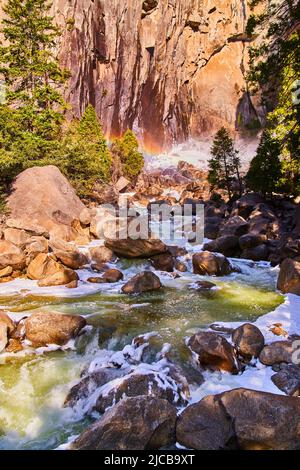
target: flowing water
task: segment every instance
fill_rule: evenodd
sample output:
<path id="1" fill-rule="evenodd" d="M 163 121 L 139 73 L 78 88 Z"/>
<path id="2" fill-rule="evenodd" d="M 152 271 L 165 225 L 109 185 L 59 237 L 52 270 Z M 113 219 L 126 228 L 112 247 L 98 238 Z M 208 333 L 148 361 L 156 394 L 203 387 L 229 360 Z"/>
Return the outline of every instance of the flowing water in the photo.
<path id="1" fill-rule="evenodd" d="M 78 289 L 70 290 L 63 288 L 37 288 L 34 281 L 17 280 L 12 283 L 0 285 L 0 306 L 5 308 L 17 319 L 36 311 L 56 311 L 64 313 L 85 315 L 88 323 L 85 333 L 65 350 L 49 351 L 26 355 L 19 354 L 0 357 L 0 449 L 53 449 L 66 442 L 71 436 L 79 434 L 88 424 L 90 419 L 68 408 L 62 408 L 69 389 L 78 380 L 83 369 L 87 368 L 95 357 L 103 357 L 111 351 L 121 351 L 135 336 L 154 331 L 159 333 L 163 342 L 171 345 L 172 359 L 182 366 L 188 367 L 190 357 L 184 339 L 198 329 L 219 321 L 253 321 L 258 317 L 272 310 L 283 301 L 283 297 L 275 292 L 277 272 L 264 263 L 255 263 L 233 260 L 242 271 L 223 278 L 212 278 L 219 288 L 205 296 L 189 288 L 190 284 L 203 277 L 191 274 L 191 266 L 189 257 L 189 270 L 176 280 L 171 275 L 158 273 L 165 288 L 147 295 L 127 296 L 120 294 L 121 283 L 114 285 L 90 285 L 85 280 L 91 275 L 89 270 L 81 270 L 80 275 L 81 281 Z M 123 262 L 116 265 L 123 270 L 126 279 L 150 265 L 146 262 Z"/>

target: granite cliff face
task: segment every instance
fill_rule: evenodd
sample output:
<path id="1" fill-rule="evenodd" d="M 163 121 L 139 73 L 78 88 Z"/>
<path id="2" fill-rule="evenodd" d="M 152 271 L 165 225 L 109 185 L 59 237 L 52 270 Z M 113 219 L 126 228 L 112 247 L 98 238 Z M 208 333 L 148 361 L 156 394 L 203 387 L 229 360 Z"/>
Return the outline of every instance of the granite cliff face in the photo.
<path id="1" fill-rule="evenodd" d="M 112 136 L 117 135 L 130 127 L 142 138 L 145 144 L 153 149 L 192 137 L 197 137 L 213 132 L 224 124 L 234 129 L 238 125 L 250 125 L 257 120 L 257 113 L 245 89 L 245 70 L 247 62 L 247 38 L 243 35 L 247 18 L 247 0 L 53 0 L 53 14 L 64 32 L 59 48 L 61 63 L 72 71 L 72 76 L 66 90 L 66 98 L 72 103 L 75 115 L 80 115 L 89 101 L 95 106 L 107 134 Z"/>

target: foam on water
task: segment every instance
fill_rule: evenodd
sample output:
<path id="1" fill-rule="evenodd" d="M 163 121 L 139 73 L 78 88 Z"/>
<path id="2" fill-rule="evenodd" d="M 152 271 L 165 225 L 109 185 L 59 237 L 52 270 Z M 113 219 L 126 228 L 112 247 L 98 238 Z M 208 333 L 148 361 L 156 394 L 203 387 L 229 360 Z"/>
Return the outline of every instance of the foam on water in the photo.
<path id="1" fill-rule="evenodd" d="M 156 156 L 145 156 L 146 164 L 146 169 L 149 171 L 159 168 L 163 168 L 176 167 L 179 161 L 184 161 L 204 170 L 208 168 L 208 161 L 211 156 L 210 152 L 213 136 L 211 136 L 204 140 L 195 140 L 191 139 L 183 143 L 174 145 L 174 146 L 170 151 L 162 153 Z M 249 140 L 241 139 L 237 139 L 235 144 L 240 153 L 240 157 L 243 168 L 247 168 L 256 151 L 258 143 L 258 139 L 254 138 Z"/>
<path id="2" fill-rule="evenodd" d="M 152 364 L 140 362 L 147 343 L 157 332 L 149 332 L 144 338 L 145 343 L 136 348 L 130 342 L 121 350 L 107 349 L 99 349 L 95 335 L 89 343 L 83 355 L 73 352 L 66 354 L 57 351 L 47 355 L 35 357 L 21 364 L 8 364 L 2 371 L 0 385 L 0 428 L 2 432 L 0 439 L 0 448 L 55 448 L 70 441 L 88 425 L 88 420 L 98 415 L 91 413 L 99 394 L 106 395 L 118 385 L 121 379 L 117 379 L 94 391 L 87 400 L 81 402 L 73 409 L 62 407 L 70 387 L 78 382 L 82 370 L 93 372 L 104 367 L 118 366 L 125 370 L 129 369 L 138 374 L 154 373 L 156 379 L 161 387 L 172 386 L 168 374 L 168 363 L 164 356 L 172 350 L 172 345 L 164 343 L 160 353 Z M 215 394 L 234 388 L 243 387 L 275 393 L 281 393 L 271 381 L 272 369 L 253 362 L 242 374 L 235 376 L 225 373 L 215 373 L 205 372 L 205 383 L 199 387 L 191 386 L 190 404 L 196 402 L 208 394 Z M 300 333 L 300 323 L 297 317 L 300 299 L 295 296 L 287 296 L 285 303 L 276 308 L 273 312 L 258 319 L 257 324 L 268 337 L 268 325 L 274 321 L 282 320 L 282 314 L 285 318 L 285 327 L 289 332 Z M 228 324 L 225 326 L 237 326 L 241 322 Z M 278 339 L 273 336 L 272 340 Z"/>
<path id="3" fill-rule="evenodd" d="M 213 321 L 236 320 L 228 325 L 236 326 L 243 320 L 256 320 L 258 316 L 273 309 L 272 313 L 258 318 L 257 323 L 269 341 L 275 339 L 270 337 L 269 326 L 272 322 L 282 320 L 285 330 L 300 333 L 300 322 L 296 317 L 300 299 L 289 295 L 283 304 L 278 306 L 283 299 L 275 290 L 277 271 L 266 264 L 237 259 L 230 260 L 241 271 L 224 277 L 211 279 L 218 286 L 211 298 L 203 297 L 188 286 L 206 277 L 192 274 L 192 255 L 203 247 L 186 244 L 188 255 L 181 257 L 189 269 L 175 280 L 171 274 L 155 271 L 147 260 L 131 261 L 123 260 L 111 265 L 120 268 L 124 274 L 124 280 L 115 284 L 91 284 L 86 281 L 92 274 L 89 268 L 78 270 L 80 280 L 78 289 L 59 287 L 38 288 L 36 281 L 20 279 L 0 285 L 0 302 L 14 318 L 21 318 L 39 309 L 85 315 L 91 325 L 75 344 L 70 342 L 62 352 L 54 346 L 38 350 L 38 355 L 32 356 L 32 351 L 10 355 L 1 355 L 0 376 L 0 448 L 63 448 L 97 416 L 92 410 L 99 393 L 107 393 L 119 384 L 119 379 L 99 389 L 75 409 L 63 408 L 63 403 L 70 388 L 79 381 L 82 371 L 92 372 L 100 368 L 116 366 L 141 374 L 153 372 L 160 386 L 165 387 L 170 384 L 166 356 L 173 355 L 178 363 L 186 366 L 187 358 L 183 339 L 200 328 L 207 328 Z M 274 387 L 270 379 L 270 369 L 259 366 L 259 370 L 249 366 L 243 375 L 215 374 L 205 373 L 206 381 L 201 387 L 191 386 L 191 401 L 195 402 L 205 395 L 241 386 L 272 391 Z M 165 289 L 154 293 L 129 297 L 121 294 L 121 286 L 134 275 L 144 269 L 151 269 L 159 276 Z M 149 363 L 143 362 L 143 351 L 155 333 L 162 339 L 161 351 Z M 100 344 L 99 330 L 107 328 L 116 332 L 104 344 Z M 132 340 L 136 335 L 144 335 L 144 343 L 139 347 L 134 346 Z M 86 253 L 89 247 L 82 247 Z"/>

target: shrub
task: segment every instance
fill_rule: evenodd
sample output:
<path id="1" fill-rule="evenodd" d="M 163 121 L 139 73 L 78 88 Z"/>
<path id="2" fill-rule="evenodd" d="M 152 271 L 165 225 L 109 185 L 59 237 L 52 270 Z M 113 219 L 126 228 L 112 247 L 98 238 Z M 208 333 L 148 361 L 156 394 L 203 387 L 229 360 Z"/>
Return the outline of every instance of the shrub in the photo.
<path id="1" fill-rule="evenodd" d="M 120 160 L 122 167 L 123 173 L 125 177 L 132 181 L 137 177 L 143 168 L 144 164 L 144 159 L 143 154 L 139 152 L 138 148 L 139 146 L 138 141 L 135 135 L 131 130 L 127 130 L 122 138 L 115 139 L 112 145 L 112 152 L 115 158 Z"/>
<path id="2" fill-rule="evenodd" d="M 101 125 L 94 109 L 90 104 L 88 106 L 80 121 L 75 120 L 70 124 L 62 143 L 62 154 L 58 165 L 72 183 L 80 196 L 90 197 L 94 186 L 97 181 L 101 181 L 106 182 L 110 180 L 111 161 L 111 155 L 104 136 Z"/>

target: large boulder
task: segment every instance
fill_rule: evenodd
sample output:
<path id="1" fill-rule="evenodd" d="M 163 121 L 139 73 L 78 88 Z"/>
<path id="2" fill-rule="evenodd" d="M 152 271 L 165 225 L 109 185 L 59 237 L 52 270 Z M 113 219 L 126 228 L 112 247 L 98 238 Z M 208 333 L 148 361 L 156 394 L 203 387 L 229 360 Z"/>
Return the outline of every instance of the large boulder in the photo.
<path id="1" fill-rule="evenodd" d="M 113 204 L 118 202 L 119 193 L 116 188 L 114 184 L 108 183 L 103 183 L 99 182 L 94 185 L 94 186 L 92 195 L 94 200 L 100 205 L 104 204 Z"/>
<path id="2" fill-rule="evenodd" d="M 232 335 L 232 339 L 233 343 L 239 354 L 247 358 L 258 357 L 264 347 L 265 342 L 264 337 L 260 330 L 254 325 L 249 323 L 246 323 L 235 329 Z"/>
<path id="3" fill-rule="evenodd" d="M 225 410 L 220 405 L 219 401 L 213 396 L 209 396 L 197 403 L 187 407 L 179 417 L 177 422 L 176 433 L 176 438 L 178 443 L 186 448 L 198 450 L 218 450 L 235 448 L 234 433 L 234 429 L 233 424 L 229 416 L 227 418 Z"/>
<path id="4" fill-rule="evenodd" d="M 191 337 L 188 342 L 188 345 L 193 352 L 197 354 L 199 364 L 201 367 L 219 371 L 221 370 L 233 373 L 233 374 L 238 373 L 240 368 L 235 351 L 231 344 L 222 336 L 214 332 L 204 331 L 196 334 Z"/>
<path id="5" fill-rule="evenodd" d="M 27 269 L 27 275 L 30 279 L 39 281 L 38 284 L 42 287 L 48 286 L 63 285 L 69 284 L 70 282 L 78 280 L 78 276 L 76 272 L 71 269 L 65 267 L 61 264 L 54 260 L 52 256 L 48 254 L 44 253 L 39 253 L 37 257 L 32 260 Z"/>
<path id="6" fill-rule="evenodd" d="M 220 231 L 220 235 L 222 236 L 229 235 L 233 235 L 239 237 L 247 233 L 249 228 L 249 225 L 245 219 L 239 216 L 235 216 L 230 218 L 229 218 Z"/>
<path id="7" fill-rule="evenodd" d="M 14 270 L 23 270 L 26 265 L 26 258 L 24 254 L 20 248 L 9 241 L 4 240 L 0 240 L 0 269 L 3 269 L 9 266 Z"/>
<path id="8" fill-rule="evenodd" d="M 117 217 L 117 211 L 112 207 L 107 207 L 105 205 L 99 207 L 93 211 L 92 217 L 90 223 L 90 232 L 94 237 L 98 239 L 102 239 L 109 235 L 112 232 L 114 234 L 117 229 L 119 225 L 119 221 Z M 115 238 L 112 235 L 111 238 Z"/>
<path id="9" fill-rule="evenodd" d="M 175 270 L 180 272 L 183 273 L 187 272 L 188 268 L 186 264 L 183 262 L 179 260 L 175 260 L 174 262 L 174 266 Z"/>
<path id="10" fill-rule="evenodd" d="M 213 204 L 208 203 L 205 207 L 205 216 L 206 218 L 215 217 L 224 217 L 224 210 L 223 210 L 215 205 Z"/>
<path id="11" fill-rule="evenodd" d="M 261 245 L 246 249 L 241 253 L 241 258 L 246 259 L 248 259 L 254 261 L 264 261 L 268 259 L 269 251 L 269 250 L 266 244 L 261 244 Z"/>
<path id="12" fill-rule="evenodd" d="M 24 250 L 27 255 L 32 259 L 40 253 L 48 253 L 49 248 L 49 244 L 47 239 L 45 237 L 39 236 L 33 236 L 28 239 L 28 240 L 25 246 Z"/>
<path id="13" fill-rule="evenodd" d="M 25 244 L 29 240 L 30 236 L 25 230 L 21 230 L 13 228 L 6 228 L 4 231 L 4 239 L 9 242 L 13 243 L 14 245 L 21 246 Z"/>
<path id="14" fill-rule="evenodd" d="M 239 242 L 239 238 L 233 235 L 225 235 L 209 242 L 203 245 L 203 250 L 213 252 L 224 254 L 222 255 L 232 257 L 237 256 L 240 254 Z"/>
<path id="15" fill-rule="evenodd" d="M 221 225 L 222 225 L 223 220 L 224 219 L 220 216 L 207 217 L 209 216 L 205 217 L 204 234 L 205 237 L 212 240 L 216 239 L 218 237 Z"/>
<path id="16" fill-rule="evenodd" d="M 250 220 L 254 220 L 258 217 L 262 217 L 271 221 L 271 220 L 276 222 L 277 218 L 274 212 L 273 207 L 266 203 L 260 203 L 255 206 L 254 210 L 251 214 L 249 218 Z"/>
<path id="17" fill-rule="evenodd" d="M 239 238 L 239 243 L 241 250 L 245 250 L 253 248 L 258 246 L 266 242 L 268 240 L 267 239 L 266 235 L 260 234 L 253 234 L 249 233 L 244 235 Z"/>
<path id="18" fill-rule="evenodd" d="M 71 269 L 65 267 L 59 264 L 59 269 L 51 275 L 47 276 L 42 279 L 38 281 L 38 286 L 41 287 L 59 286 L 64 285 L 70 288 L 77 288 L 78 284 L 79 277 L 77 273 Z"/>
<path id="19" fill-rule="evenodd" d="M 255 207 L 249 218 L 249 233 L 256 234 L 263 234 L 267 236 L 267 237 L 271 239 L 275 238 L 280 232 L 280 225 L 278 219 L 274 213 L 267 204 L 260 204 Z"/>
<path id="20" fill-rule="evenodd" d="M 98 397 L 95 408 L 99 413 L 104 413 L 106 409 L 117 403 L 124 397 L 134 397 L 142 395 L 165 399 L 171 403 L 178 403 L 181 399 L 181 391 L 178 384 L 176 384 L 172 379 L 154 371 L 147 373 L 134 373 L 127 376 L 122 379 L 118 379 L 116 385 L 112 384 L 111 390 L 106 390 Z"/>
<path id="21" fill-rule="evenodd" d="M 279 261 L 280 262 L 287 258 L 290 258 L 295 260 L 296 261 L 300 261 L 300 238 L 296 239 L 291 237 L 282 237 L 282 239 L 276 244 L 276 248 L 275 253 L 278 257 Z"/>
<path id="22" fill-rule="evenodd" d="M 37 312 L 28 317 L 25 322 L 25 333 L 26 339 L 32 343 L 34 347 L 47 346 L 45 345 L 56 344 L 61 346 L 66 344 L 70 339 L 75 338 L 86 324 L 86 320 L 82 316 L 76 315 L 65 315 L 57 313 L 45 312 Z"/>
<path id="23" fill-rule="evenodd" d="M 151 263 L 156 270 L 168 272 L 173 272 L 174 270 L 175 265 L 175 261 L 172 255 L 167 253 L 159 255 L 157 255 L 151 258 Z"/>
<path id="24" fill-rule="evenodd" d="M 47 238 L 49 238 L 49 232 L 44 228 L 33 221 L 31 220 L 24 219 L 20 219 L 8 218 L 5 222 L 6 226 L 9 228 L 20 230 L 25 230 L 29 235 L 34 236 L 43 236 Z"/>
<path id="25" fill-rule="evenodd" d="M 145 271 L 136 275 L 125 284 L 122 288 L 122 292 L 126 294 L 133 294 L 147 292 L 160 289 L 162 285 L 158 276 L 156 276 L 153 272 L 149 271 Z"/>
<path id="26" fill-rule="evenodd" d="M 79 250 L 78 249 L 74 243 L 68 242 L 58 237 L 52 236 L 51 236 L 49 240 L 49 246 L 50 250 L 54 252 L 58 251 L 67 252 L 76 252 Z"/>
<path id="27" fill-rule="evenodd" d="M 82 403 L 86 402 L 91 395 L 98 389 L 109 382 L 123 376 L 128 372 L 127 369 L 113 368 L 114 367 L 109 368 L 103 368 L 89 374 L 84 377 L 75 385 L 71 388 L 65 400 L 64 405 L 66 407 L 75 407 L 78 403 Z"/>
<path id="28" fill-rule="evenodd" d="M 166 400 L 144 396 L 128 398 L 123 399 L 114 407 L 106 412 L 102 418 L 81 434 L 71 445 L 71 449 L 82 450 L 144 450 L 159 449 L 163 447 L 169 446 L 174 442 L 175 436 L 176 408 Z"/>
<path id="29" fill-rule="evenodd" d="M 178 419 L 177 428 L 177 441 L 182 445 L 190 449 L 203 450 L 238 449 L 247 450 L 293 450 L 300 449 L 300 399 L 293 397 L 289 397 L 240 388 L 214 396 L 207 396 L 199 402 L 186 408 Z"/>
<path id="30" fill-rule="evenodd" d="M 87 207 L 81 211 L 81 212 L 79 216 L 79 220 L 82 225 L 85 226 L 89 226 L 91 222 L 94 215 L 94 210 Z"/>
<path id="31" fill-rule="evenodd" d="M 60 237 L 69 240 L 75 240 L 78 236 L 78 231 L 72 225 L 73 219 L 79 219 L 80 214 L 85 207 L 77 196 L 73 188 L 56 166 L 46 166 L 44 167 L 33 167 L 22 172 L 16 179 L 13 186 L 13 190 L 7 202 L 11 218 L 17 222 L 17 228 L 26 230 L 31 226 L 37 226 L 45 232 L 52 233 L 59 233 Z M 34 235 L 42 235 L 45 233 L 37 233 Z"/>
<path id="32" fill-rule="evenodd" d="M 71 269 L 76 270 L 81 268 L 85 265 L 88 264 L 88 260 L 86 256 L 82 253 L 78 251 L 57 251 L 59 250 L 55 251 L 55 257 L 65 266 Z"/>
<path id="33" fill-rule="evenodd" d="M 221 254 L 217 254 L 207 251 L 203 251 L 193 255 L 193 269 L 195 274 L 205 275 L 209 275 L 224 276 L 230 274 L 233 270 L 231 265 L 228 259 Z"/>
<path id="34" fill-rule="evenodd" d="M 277 284 L 277 288 L 284 293 L 290 293 L 300 295 L 300 262 L 290 259 L 285 259 L 282 263 L 280 267 L 280 271 Z"/>
<path id="35" fill-rule="evenodd" d="M 259 356 L 259 360 L 265 365 L 270 366 L 283 363 L 289 363 L 293 362 L 293 355 L 297 350 L 298 345 L 296 346 L 293 340 L 288 340 L 286 341 L 276 341 L 264 347 Z"/>
<path id="36" fill-rule="evenodd" d="M 238 215 L 246 219 L 248 218 L 256 205 L 264 202 L 264 200 L 262 196 L 257 193 L 249 193 L 244 195 L 238 200 L 234 203 L 232 216 L 233 215 Z"/>
<path id="37" fill-rule="evenodd" d="M 104 282 L 111 283 L 115 283 L 122 280 L 124 276 L 122 272 L 120 270 L 111 268 L 113 269 L 109 269 L 105 270 L 105 271 L 101 278 Z"/>
<path id="38" fill-rule="evenodd" d="M 117 255 L 121 257 L 130 258 L 148 258 L 159 254 L 166 253 L 167 247 L 161 240 L 157 239 L 139 239 L 135 240 L 130 238 L 124 239 L 106 239 L 105 246 L 113 251 Z"/>
<path id="39" fill-rule="evenodd" d="M 104 246 L 96 246 L 98 247 L 94 247 L 89 250 L 91 259 L 93 263 L 97 264 L 102 263 L 112 262 L 116 260 L 116 257 L 112 250 Z"/>

